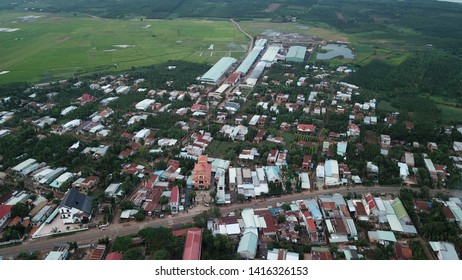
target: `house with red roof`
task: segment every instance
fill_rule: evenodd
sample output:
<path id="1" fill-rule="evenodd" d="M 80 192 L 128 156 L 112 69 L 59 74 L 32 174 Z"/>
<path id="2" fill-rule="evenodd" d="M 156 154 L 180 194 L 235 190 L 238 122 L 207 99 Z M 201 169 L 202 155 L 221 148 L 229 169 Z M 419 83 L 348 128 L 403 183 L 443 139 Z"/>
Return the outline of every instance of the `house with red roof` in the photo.
<path id="1" fill-rule="evenodd" d="M 359 126 L 353 123 L 350 123 L 347 128 L 347 135 L 349 136 L 356 137 L 354 136 L 359 136 L 360 134 L 360 130 Z"/>
<path id="2" fill-rule="evenodd" d="M 267 161 L 267 165 L 275 165 L 276 162 L 279 154 L 279 151 L 275 149 L 271 150 L 270 151 L 268 154 Z"/>
<path id="3" fill-rule="evenodd" d="M 186 240 L 185 245 L 183 256 L 183 260 L 200 260 L 201 256 L 202 231 L 199 229 L 189 229 L 187 232 Z"/>
<path id="4" fill-rule="evenodd" d="M 0 228 L 1 228 L 8 223 L 7 222 L 11 216 L 11 210 L 12 206 L 10 205 L 0 205 Z"/>
<path id="5" fill-rule="evenodd" d="M 302 163 L 302 167 L 305 171 L 309 171 L 311 167 L 312 157 L 311 155 L 304 155 L 303 161 Z"/>
<path id="6" fill-rule="evenodd" d="M 135 154 L 135 151 L 131 149 L 127 149 L 122 151 L 119 153 L 119 158 L 122 159 L 127 158 Z"/>
<path id="7" fill-rule="evenodd" d="M 145 202 L 143 203 L 142 207 L 145 213 L 149 216 L 151 216 L 156 213 L 160 213 L 162 208 L 162 206 L 159 202 L 160 198 L 162 194 L 165 189 L 161 187 L 152 187 L 154 188 L 148 190 L 146 194 Z"/>
<path id="8" fill-rule="evenodd" d="M 123 256 L 121 253 L 117 252 L 113 252 L 108 254 L 107 255 L 105 259 L 106 260 L 122 260 Z"/>
<path id="9" fill-rule="evenodd" d="M 99 181 L 99 177 L 97 176 L 92 175 L 88 177 L 83 181 L 80 186 L 87 189 L 90 189 L 97 185 L 98 185 Z"/>
<path id="10" fill-rule="evenodd" d="M 277 232 L 277 229 L 275 220 L 271 215 L 270 213 L 265 213 L 263 216 L 264 219 L 266 224 L 266 228 L 263 228 L 263 234 L 266 236 L 276 236 Z"/>
<path id="11" fill-rule="evenodd" d="M 96 97 L 86 93 L 84 94 L 79 98 L 77 99 L 80 101 L 84 103 L 88 103 L 93 102 L 96 98 Z"/>
<path id="12" fill-rule="evenodd" d="M 178 213 L 180 200 L 179 195 L 179 190 L 178 186 L 174 186 L 172 189 L 170 199 L 170 205 L 171 213 L 174 214 Z"/>
<path id="13" fill-rule="evenodd" d="M 228 84 L 232 84 L 230 85 L 233 86 L 239 81 L 241 74 L 240 72 L 236 72 L 232 73 L 228 78 L 227 81 Z"/>
<path id="14" fill-rule="evenodd" d="M 259 129 L 261 130 L 258 130 L 257 134 L 254 138 L 254 140 L 257 144 L 258 143 L 263 140 L 263 138 L 265 135 L 265 130 Z"/>
<path id="15" fill-rule="evenodd" d="M 191 112 L 201 111 L 206 112 L 207 110 L 207 105 L 203 104 L 195 104 L 191 106 Z"/>
<path id="16" fill-rule="evenodd" d="M 305 260 L 333 260 L 333 258 L 329 248 L 325 247 L 312 247 L 311 252 L 311 254 L 305 256 Z"/>
<path id="17" fill-rule="evenodd" d="M 314 133 L 316 128 L 313 124 L 298 124 L 297 126 L 297 130 L 298 132 L 309 133 Z"/>

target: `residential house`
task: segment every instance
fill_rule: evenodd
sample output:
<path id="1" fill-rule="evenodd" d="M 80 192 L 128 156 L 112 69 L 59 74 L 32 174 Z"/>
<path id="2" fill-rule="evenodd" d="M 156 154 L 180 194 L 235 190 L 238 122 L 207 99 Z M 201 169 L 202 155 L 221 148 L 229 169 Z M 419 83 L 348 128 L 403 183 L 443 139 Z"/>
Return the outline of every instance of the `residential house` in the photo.
<path id="1" fill-rule="evenodd" d="M 459 258 L 454 246 L 452 243 L 441 241 L 437 242 L 433 241 L 430 241 L 429 243 L 432 249 L 437 255 L 439 260 L 459 260 Z"/>
<path id="2" fill-rule="evenodd" d="M 11 211 L 12 205 L 0 205 L 0 231 L 5 225 L 6 227 L 7 222 L 11 216 Z"/>
<path id="3" fill-rule="evenodd" d="M 123 259 L 123 255 L 121 253 L 117 252 L 112 252 L 108 254 L 107 254 L 105 258 L 105 260 L 121 260 Z"/>
<path id="4" fill-rule="evenodd" d="M 227 101 L 226 103 L 225 101 L 225 106 L 224 106 L 226 110 L 227 110 L 231 113 L 235 113 L 239 110 L 240 106 L 240 104 L 236 102 Z"/>
<path id="5" fill-rule="evenodd" d="M 284 151 L 279 151 L 279 153 L 277 157 L 277 159 L 275 163 L 276 166 L 287 166 L 287 159 L 288 151 L 286 150 L 282 150 Z"/>
<path id="6" fill-rule="evenodd" d="M 311 166 L 312 156 L 310 155 L 305 155 L 303 159 L 302 166 L 302 167 L 305 171 L 309 171 L 311 170 Z"/>
<path id="7" fill-rule="evenodd" d="M 436 181 L 438 180 L 438 176 L 437 171 L 431 159 L 425 158 L 424 161 L 425 166 L 429 173 L 432 180 Z"/>
<path id="8" fill-rule="evenodd" d="M 254 140 L 256 143 L 260 143 L 261 140 L 262 142 L 264 135 L 265 137 L 265 130 L 260 129 L 259 131 L 258 129 L 258 131 L 255 137 L 254 136 Z"/>
<path id="9" fill-rule="evenodd" d="M 228 185 L 230 190 L 233 191 L 234 191 L 237 186 L 237 169 L 235 168 L 229 168 L 228 173 Z"/>
<path id="10" fill-rule="evenodd" d="M 90 220 L 92 215 L 92 198 L 89 197 L 79 192 L 75 188 L 70 188 L 65 195 L 60 204 L 58 209 L 59 211 L 60 218 L 65 224 L 72 223 L 77 223 L 86 222 Z"/>
<path id="11" fill-rule="evenodd" d="M 122 184 L 120 183 L 112 183 L 106 188 L 105 193 L 104 191 L 106 197 L 112 198 L 121 197 L 125 194 L 124 193 L 121 187 Z"/>
<path id="12" fill-rule="evenodd" d="M 316 128 L 313 124 L 298 124 L 297 126 L 297 130 L 298 132 L 307 133 L 314 133 Z"/>
<path id="13" fill-rule="evenodd" d="M 356 137 L 360 135 L 360 130 L 359 126 L 353 123 L 350 123 L 347 128 L 347 135 L 351 137 Z"/>
<path id="14" fill-rule="evenodd" d="M 72 183 L 72 187 L 76 188 L 80 191 L 85 193 L 92 189 L 94 187 L 98 185 L 99 181 L 99 177 L 95 176 L 90 176 L 86 178 L 80 178 L 75 181 Z"/>
<path id="15" fill-rule="evenodd" d="M 337 145 L 337 155 L 342 156 L 342 157 L 346 155 L 347 148 L 347 144 L 349 144 L 345 141 L 341 142 L 338 142 Z"/>
<path id="16" fill-rule="evenodd" d="M 69 254 L 69 244 L 58 244 L 60 245 L 55 246 L 48 254 L 45 259 L 46 260 L 65 260 L 68 258 Z"/>
<path id="17" fill-rule="evenodd" d="M 179 194 L 179 190 L 178 186 L 174 186 L 172 189 L 170 197 L 170 207 L 172 214 L 174 214 L 178 213 L 179 209 L 180 198 Z"/>
<path id="18" fill-rule="evenodd" d="M 138 131 L 133 138 L 133 141 L 138 142 L 140 142 L 142 140 L 144 141 L 150 134 L 151 133 L 150 129 L 143 129 L 139 131 Z"/>
<path id="19" fill-rule="evenodd" d="M 462 142 L 454 141 L 453 144 L 453 150 L 457 153 L 458 153 L 462 152 Z"/>
<path id="20" fill-rule="evenodd" d="M 432 142 L 428 142 L 427 144 L 427 148 L 432 152 L 438 150 L 438 145 L 436 143 Z"/>
<path id="21" fill-rule="evenodd" d="M 333 260 L 333 258 L 329 248 L 325 247 L 312 247 L 311 250 L 311 254 L 307 254 L 307 255 L 305 258 L 305 260 Z"/>
<path id="22" fill-rule="evenodd" d="M 268 251 L 266 260 L 290 260 L 294 261 L 295 260 L 299 260 L 299 254 L 294 252 L 290 252 L 286 249 L 282 249 L 274 248 L 273 250 L 269 251 Z"/>
<path id="23" fill-rule="evenodd" d="M 413 153 L 409 152 L 405 152 L 405 163 L 411 168 L 415 166 L 415 162 Z"/>
<path id="24" fill-rule="evenodd" d="M 369 162 L 371 161 L 367 162 L 367 171 L 371 173 L 378 174 L 379 172 L 379 167 L 371 162 Z"/>
<path id="25" fill-rule="evenodd" d="M 275 150 L 270 150 L 270 152 L 268 154 L 267 161 L 267 165 L 275 165 L 279 154 L 279 151 L 274 149 Z"/>
<path id="26" fill-rule="evenodd" d="M 335 186 L 340 185 L 340 181 L 339 166 L 337 160 L 326 160 L 324 168 L 325 168 L 325 185 L 329 187 L 330 186 Z"/>

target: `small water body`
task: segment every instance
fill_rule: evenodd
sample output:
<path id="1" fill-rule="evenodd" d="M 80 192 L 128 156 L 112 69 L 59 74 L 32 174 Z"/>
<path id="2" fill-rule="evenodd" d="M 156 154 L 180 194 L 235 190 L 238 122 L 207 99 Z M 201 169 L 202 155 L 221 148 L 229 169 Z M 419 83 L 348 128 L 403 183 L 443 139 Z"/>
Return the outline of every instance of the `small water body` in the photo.
<path id="1" fill-rule="evenodd" d="M 320 48 L 327 51 L 327 53 L 317 53 L 316 59 L 323 60 L 331 59 L 335 57 L 341 56 L 348 59 L 353 59 L 354 55 L 352 51 L 347 45 L 343 44 L 328 44 L 325 46 L 323 46 Z"/>

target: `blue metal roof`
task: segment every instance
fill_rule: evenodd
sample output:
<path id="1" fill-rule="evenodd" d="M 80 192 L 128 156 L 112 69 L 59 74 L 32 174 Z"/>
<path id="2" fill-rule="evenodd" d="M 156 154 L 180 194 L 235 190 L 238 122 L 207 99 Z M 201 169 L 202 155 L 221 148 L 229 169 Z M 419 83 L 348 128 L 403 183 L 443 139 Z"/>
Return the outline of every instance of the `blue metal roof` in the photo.
<path id="1" fill-rule="evenodd" d="M 201 81 L 206 82 L 211 82 L 216 83 L 223 75 L 223 74 L 227 72 L 232 65 L 233 64 L 237 61 L 235 58 L 229 57 L 223 57 L 211 68 L 201 77 Z"/>

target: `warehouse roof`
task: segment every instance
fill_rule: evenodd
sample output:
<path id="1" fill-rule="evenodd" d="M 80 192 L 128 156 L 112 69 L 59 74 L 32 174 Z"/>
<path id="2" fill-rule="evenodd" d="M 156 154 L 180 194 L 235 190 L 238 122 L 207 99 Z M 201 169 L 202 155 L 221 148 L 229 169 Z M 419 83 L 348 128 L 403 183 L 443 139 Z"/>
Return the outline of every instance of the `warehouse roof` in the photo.
<path id="1" fill-rule="evenodd" d="M 249 70 L 260 54 L 262 52 L 263 48 L 264 47 L 257 46 L 252 49 L 252 50 L 247 56 L 237 69 L 236 71 L 240 72 L 244 74 L 247 74 Z"/>
<path id="2" fill-rule="evenodd" d="M 306 52 L 307 48 L 306 47 L 298 46 L 291 46 L 286 56 L 286 58 L 296 58 L 304 60 L 304 59 Z"/>
<path id="3" fill-rule="evenodd" d="M 261 57 L 261 61 L 269 63 L 275 62 L 274 61 L 280 49 L 280 48 L 281 47 L 277 46 L 272 45 L 274 46 L 269 46 L 267 50 L 264 54 L 262 58 Z"/>
<path id="4" fill-rule="evenodd" d="M 236 62 L 236 59 L 231 57 L 223 57 L 211 68 L 201 77 L 201 81 L 206 82 L 212 82 L 214 83 L 218 81 L 223 75 L 227 71 L 228 71 L 231 66 Z"/>

